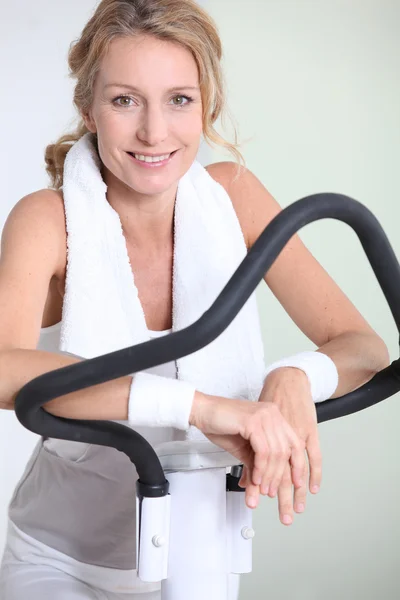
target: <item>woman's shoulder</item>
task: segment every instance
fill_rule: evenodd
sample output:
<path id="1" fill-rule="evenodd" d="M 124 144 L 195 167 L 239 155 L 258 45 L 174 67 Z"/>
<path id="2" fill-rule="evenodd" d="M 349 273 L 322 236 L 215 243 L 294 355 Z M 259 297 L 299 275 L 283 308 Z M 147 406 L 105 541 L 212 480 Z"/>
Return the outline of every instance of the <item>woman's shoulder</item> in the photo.
<path id="1" fill-rule="evenodd" d="M 26 210 L 40 210 L 42 213 L 51 224 L 58 228 L 61 234 L 65 232 L 65 215 L 63 195 L 62 190 L 56 190 L 49 188 L 43 188 L 27 195 L 17 203 L 26 207 Z"/>
<path id="2" fill-rule="evenodd" d="M 269 192 L 260 180 L 251 170 L 232 161 L 215 162 L 205 167 L 206 170 L 211 177 L 224 188 L 230 198 L 238 219 L 248 248 L 250 248 L 271 220 L 280 212 L 281 208 L 278 203 Z"/>
<path id="3" fill-rule="evenodd" d="M 65 216 L 63 196 L 62 190 L 56 190 L 49 188 L 43 188 L 30 193 L 19 200 L 13 208 L 13 213 L 18 213 L 29 222 L 35 219 L 40 221 L 40 226 L 49 229 L 56 234 L 59 247 L 60 262 L 57 271 L 63 273 L 65 266 L 66 246 L 67 240 Z"/>
<path id="4" fill-rule="evenodd" d="M 59 216 L 64 214 L 63 191 L 49 188 L 44 188 L 32 192 L 23 197 L 17 204 L 22 205 L 40 207 L 52 214 Z"/>

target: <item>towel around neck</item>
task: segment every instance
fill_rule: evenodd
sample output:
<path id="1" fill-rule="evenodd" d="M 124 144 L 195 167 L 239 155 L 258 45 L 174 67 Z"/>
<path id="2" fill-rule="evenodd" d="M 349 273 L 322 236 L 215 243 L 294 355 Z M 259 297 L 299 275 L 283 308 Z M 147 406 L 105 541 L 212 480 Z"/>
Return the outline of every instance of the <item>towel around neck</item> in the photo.
<path id="1" fill-rule="evenodd" d="M 130 346 L 150 339 L 142 306 L 140 302 L 119 216 L 107 201 L 107 187 L 101 175 L 101 163 L 95 145 L 93 134 L 87 133 L 70 148 L 65 161 L 63 190 L 67 232 L 67 271 L 61 330 L 60 349 L 88 359 Z M 212 304 L 245 256 L 247 251 L 241 228 L 231 201 L 225 189 L 213 179 L 199 162 L 195 161 L 178 183 L 174 220 L 173 310 L 173 332 L 194 323 Z M 265 370 L 263 346 L 255 294 L 253 294 L 230 325 L 219 337 L 206 347 L 177 361 L 179 379 L 191 382 L 204 393 L 257 401 L 262 388 Z"/>

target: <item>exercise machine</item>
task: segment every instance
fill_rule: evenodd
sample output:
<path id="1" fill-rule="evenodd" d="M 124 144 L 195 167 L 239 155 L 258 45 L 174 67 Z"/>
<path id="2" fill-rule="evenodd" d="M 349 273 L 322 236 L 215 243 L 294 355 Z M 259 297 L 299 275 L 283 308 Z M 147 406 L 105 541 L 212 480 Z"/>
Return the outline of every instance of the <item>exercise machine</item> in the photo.
<path id="1" fill-rule="evenodd" d="M 136 498 L 131 499 L 137 503 L 137 576 L 144 582 L 161 582 L 161 600 L 187 600 L 190 591 L 190 600 L 226 600 L 228 596 L 228 573 L 251 573 L 252 565 L 252 510 L 245 505 L 244 490 L 237 485 L 243 468 L 236 458 L 208 441 L 168 442 L 157 447 L 157 451 L 137 432 L 119 423 L 105 421 L 64 419 L 48 413 L 41 407 L 51 400 L 70 393 L 186 356 L 209 344 L 220 335 L 233 320 L 291 237 L 305 225 L 324 218 L 332 218 L 345 222 L 356 232 L 387 301 L 397 328 L 400 333 L 400 266 L 385 233 L 374 215 L 358 201 L 340 194 L 324 193 L 306 197 L 293 203 L 278 214 L 265 229 L 211 307 L 193 325 L 169 335 L 74 364 L 44 374 L 27 383 L 16 396 L 15 413 L 23 426 L 38 435 L 113 447 L 127 455 L 137 470 Z M 400 390 L 400 359 L 397 359 L 362 387 L 339 398 L 315 404 L 319 423 L 357 412 L 388 398 Z"/>

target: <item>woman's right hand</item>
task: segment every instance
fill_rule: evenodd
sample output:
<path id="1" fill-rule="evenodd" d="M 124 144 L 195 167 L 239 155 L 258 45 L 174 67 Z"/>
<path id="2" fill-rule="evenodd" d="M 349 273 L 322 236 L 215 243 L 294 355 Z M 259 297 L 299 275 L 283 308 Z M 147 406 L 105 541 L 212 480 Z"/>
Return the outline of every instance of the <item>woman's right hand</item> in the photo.
<path id="1" fill-rule="evenodd" d="M 251 477 L 252 483 L 257 486 L 267 482 L 270 489 L 278 489 L 288 462 L 290 460 L 292 481 L 295 488 L 301 487 L 303 474 L 305 470 L 305 445 L 282 415 L 278 407 L 271 403 L 261 403 L 209 395 L 196 391 L 189 422 L 203 432 L 210 441 L 234 456 L 246 466 Z M 258 505 L 259 496 L 250 496 L 246 489 L 246 504 L 253 509 Z"/>

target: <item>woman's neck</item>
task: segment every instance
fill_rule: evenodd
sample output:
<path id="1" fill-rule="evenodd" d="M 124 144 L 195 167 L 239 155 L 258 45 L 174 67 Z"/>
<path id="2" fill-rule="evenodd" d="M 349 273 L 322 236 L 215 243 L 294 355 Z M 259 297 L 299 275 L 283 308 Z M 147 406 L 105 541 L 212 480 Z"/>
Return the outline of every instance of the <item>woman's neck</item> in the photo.
<path id="1" fill-rule="evenodd" d="M 164 248 L 171 240 L 173 232 L 175 203 L 177 188 L 166 191 L 162 194 L 152 196 L 140 193 L 124 186 L 107 186 L 107 200 L 114 210 L 118 213 L 126 240 L 135 248 L 145 248 L 156 253 Z"/>

